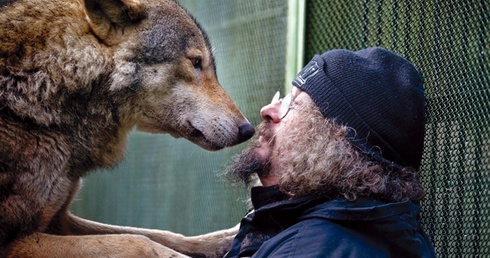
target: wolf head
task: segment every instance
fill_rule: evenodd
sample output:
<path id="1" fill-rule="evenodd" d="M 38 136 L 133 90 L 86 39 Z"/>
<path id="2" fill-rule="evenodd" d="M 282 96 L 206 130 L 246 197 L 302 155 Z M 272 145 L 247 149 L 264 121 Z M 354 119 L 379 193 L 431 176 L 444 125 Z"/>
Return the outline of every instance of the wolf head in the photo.
<path id="1" fill-rule="evenodd" d="M 117 123 L 127 131 L 134 127 L 150 133 L 168 133 L 175 137 L 183 137 L 208 150 L 216 150 L 245 141 L 255 133 L 253 128 L 220 85 L 217 79 L 215 62 L 208 38 L 196 21 L 178 3 L 168 0 L 84 0 L 81 6 L 79 1 L 54 0 L 48 2 L 25 0 L 3 8 L 0 15 L 2 43 L 0 43 L 0 101 L 17 116 L 30 119 L 44 126 L 56 125 L 66 128 L 74 127 L 68 124 L 90 125 L 93 129 L 99 123 Z M 12 16 L 25 18 L 24 23 L 10 21 Z"/>
<path id="2" fill-rule="evenodd" d="M 243 116 L 218 82 L 214 57 L 207 36 L 195 20 L 180 6 L 172 1 L 149 0 L 145 1 L 131 0 L 86 0 L 87 19 L 95 35 L 106 44 L 113 47 L 116 66 L 111 78 L 111 90 L 132 89 L 135 94 L 132 99 L 137 105 L 131 106 L 132 112 L 127 119 L 133 121 L 140 130 L 156 133 L 169 133 L 175 137 L 183 137 L 210 151 L 239 143 L 253 136 L 254 129 Z"/>

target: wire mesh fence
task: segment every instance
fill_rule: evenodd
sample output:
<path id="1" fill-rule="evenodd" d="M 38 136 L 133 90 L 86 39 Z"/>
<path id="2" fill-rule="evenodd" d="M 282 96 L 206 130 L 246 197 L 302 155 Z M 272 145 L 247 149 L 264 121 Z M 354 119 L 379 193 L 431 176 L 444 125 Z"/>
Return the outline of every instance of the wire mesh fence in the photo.
<path id="1" fill-rule="evenodd" d="M 428 192 L 422 206 L 422 222 L 433 241 L 438 257 L 490 257 L 490 251 L 490 50 L 489 46 L 490 18 L 489 1 L 405 1 L 367 0 L 363 1 L 307 1 L 307 8 L 305 60 L 309 60 L 316 53 L 320 53 L 327 49 L 338 48 L 358 49 L 375 45 L 383 46 L 406 57 L 416 65 L 424 76 L 428 114 L 428 120 L 422 169 L 422 180 Z"/>

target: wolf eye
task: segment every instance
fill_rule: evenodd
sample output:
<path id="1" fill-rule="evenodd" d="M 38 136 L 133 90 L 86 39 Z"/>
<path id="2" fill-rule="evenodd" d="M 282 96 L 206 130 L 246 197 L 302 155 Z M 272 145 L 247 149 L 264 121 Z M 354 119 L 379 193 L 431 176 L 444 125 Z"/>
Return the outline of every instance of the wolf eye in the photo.
<path id="1" fill-rule="evenodd" d="M 202 69 L 202 58 L 200 57 L 195 57 L 192 59 L 192 63 L 195 69 Z"/>

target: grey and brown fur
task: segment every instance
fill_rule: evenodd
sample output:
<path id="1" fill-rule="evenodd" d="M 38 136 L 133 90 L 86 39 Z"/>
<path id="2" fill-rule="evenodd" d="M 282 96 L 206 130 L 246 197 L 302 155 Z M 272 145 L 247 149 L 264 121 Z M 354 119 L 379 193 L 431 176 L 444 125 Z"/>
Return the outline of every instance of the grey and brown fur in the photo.
<path id="1" fill-rule="evenodd" d="M 77 191 L 81 178 L 93 169 L 112 167 L 122 159 L 128 133 L 134 128 L 153 133 L 168 133 L 175 137 L 183 137 L 208 150 L 216 150 L 242 142 L 251 137 L 254 130 L 219 84 L 216 77 L 216 69 L 209 42 L 204 32 L 190 15 L 175 2 L 163 0 L 21 0 L 4 2 L 0 10 L 0 256 L 21 257 L 174 257 L 183 254 L 201 256 L 218 256 L 224 253 L 236 229 L 227 230 L 202 236 L 186 237 L 171 232 L 106 225 L 78 218 L 67 210 Z"/>

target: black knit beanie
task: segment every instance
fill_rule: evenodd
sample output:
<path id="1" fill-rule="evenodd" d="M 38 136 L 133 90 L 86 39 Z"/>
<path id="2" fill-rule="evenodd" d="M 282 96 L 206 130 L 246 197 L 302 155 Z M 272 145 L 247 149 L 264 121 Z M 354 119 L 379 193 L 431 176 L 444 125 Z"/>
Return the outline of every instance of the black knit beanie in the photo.
<path id="1" fill-rule="evenodd" d="M 321 55 L 315 55 L 311 61 L 303 68 L 293 82 L 293 85 L 307 93 L 319 108 L 324 117 L 332 119 L 338 123 L 349 127 L 348 134 L 349 140 L 363 152 L 383 164 L 397 168 L 409 166 L 419 170 L 423 150 L 425 122 L 425 101 L 422 77 L 414 66 L 407 60 L 385 49 L 378 47 L 373 47 L 354 52 L 346 50 L 334 50 L 328 51 Z"/>

